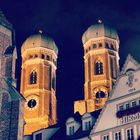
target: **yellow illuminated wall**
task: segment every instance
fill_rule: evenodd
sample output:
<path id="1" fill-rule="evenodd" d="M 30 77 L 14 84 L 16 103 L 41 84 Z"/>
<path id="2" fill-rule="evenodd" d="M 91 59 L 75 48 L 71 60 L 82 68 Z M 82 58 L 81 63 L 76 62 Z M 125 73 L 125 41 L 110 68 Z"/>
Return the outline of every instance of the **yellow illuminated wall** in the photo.
<path id="1" fill-rule="evenodd" d="M 104 36 L 101 36 L 93 38 L 95 37 L 89 39 L 83 44 L 84 50 L 84 68 L 85 74 L 84 93 L 84 100 L 75 101 L 74 104 L 74 112 L 80 112 L 80 114 L 84 114 L 86 112 L 91 112 L 102 108 L 108 98 L 110 92 L 116 80 L 119 70 L 119 57 L 118 53 L 119 49 L 119 40 L 109 37 Z M 96 34 L 96 29 L 95 32 Z"/>
<path id="2" fill-rule="evenodd" d="M 22 47 L 22 61 L 21 82 L 21 92 L 23 96 L 24 96 L 26 100 L 24 108 L 24 117 L 25 121 L 24 130 L 24 135 L 28 135 L 40 129 L 45 128 L 56 123 L 57 119 L 56 108 L 56 65 L 57 55 L 55 51 L 51 49 L 47 48 L 47 46 L 48 40 L 43 39 L 40 39 L 40 35 L 34 37 L 32 37 L 26 41 L 25 42 Z M 42 46 L 41 42 L 46 42 L 43 45 L 47 45 L 42 47 Z"/>

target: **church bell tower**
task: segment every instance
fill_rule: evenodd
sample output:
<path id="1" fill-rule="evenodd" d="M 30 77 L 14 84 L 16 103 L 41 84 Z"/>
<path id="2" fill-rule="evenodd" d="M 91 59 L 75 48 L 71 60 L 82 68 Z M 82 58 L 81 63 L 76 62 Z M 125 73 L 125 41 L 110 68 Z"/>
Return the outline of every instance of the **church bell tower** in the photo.
<path id="1" fill-rule="evenodd" d="M 85 73 L 84 94 L 84 100 L 76 101 L 74 104 L 74 110 L 75 112 L 79 111 L 81 113 L 79 114 L 84 114 L 86 112 L 91 112 L 102 108 L 108 98 L 114 84 L 118 75 L 119 69 L 119 53 L 118 55 L 119 49 L 119 38 L 117 32 L 113 29 L 105 25 L 99 21 L 99 23 L 91 26 L 87 29 L 83 35 L 82 39 L 84 50 L 84 69 Z"/>
<path id="2" fill-rule="evenodd" d="M 22 94 L 26 100 L 24 107 L 24 118 L 25 122 L 24 129 L 24 135 L 29 135 L 36 131 L 47 127 L 56 123 L 57 122 L 56 105 L 56 78 L 57 60 L 58 50 L 56 45 L 52 38 L 49 37 L 45 35 L 40 32 L 39 34 L 30 36 L 23 44 L 21 49 L 22 57 L 22 61 L 21 82 L 21 90 L 20 90 Z"/>

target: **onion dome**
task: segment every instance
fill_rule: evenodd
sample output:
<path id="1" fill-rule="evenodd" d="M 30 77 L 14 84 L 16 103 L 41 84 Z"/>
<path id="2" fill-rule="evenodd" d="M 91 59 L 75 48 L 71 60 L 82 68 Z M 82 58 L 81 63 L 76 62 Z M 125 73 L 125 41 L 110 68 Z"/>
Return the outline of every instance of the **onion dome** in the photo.
<path id="1" fill-rule="evenodd" d="M 41 30 L 39 34 L 32 35 L 26 39 L 22 46 L 22 52 L 26 50 L 31 48 L 35 48 L 39 47 L 46 48 L 52 50 L 53 50 L 57 53 L 55 54 L 58 54 L 58 49 L 53 39 L 46 35 L 42 34 Z"/>
<path id="2" fill-rule="evenodd" d="M 84 45 L 88 40 L 89 40 L 93 38 L 104 37 L 102 36 L 107 37 L 114 39 L 119 40 L 118 34 L 117 33 L 115 29 L 114 31 L 114 29 L 109 27 L 109 26 L 104 25 L 101 21 L 99 22 L 98 20 L 98 24 L 92 25 L 85 31 L 82 37 L 82 41 Z"/>

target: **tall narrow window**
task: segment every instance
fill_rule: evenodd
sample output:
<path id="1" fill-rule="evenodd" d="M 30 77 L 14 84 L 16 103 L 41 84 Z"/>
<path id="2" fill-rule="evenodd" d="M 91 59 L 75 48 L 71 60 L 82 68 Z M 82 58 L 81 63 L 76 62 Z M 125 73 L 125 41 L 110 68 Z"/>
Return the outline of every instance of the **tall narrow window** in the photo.
<path id="1" fill-rule="evenodd" d="M 121 132 L 116 132 L 114 135 L 114 140 L 121 140 Z"/>
<path id="2" fill-rule="evenodd" d="M 109 49 L 109 45 L 106 41 L 105 45 L 106 46 L 104 47 Z"/>
<path id="3" fill-rule="evenodd" d="M 102 43 L 99 43 L 99 48 L 102 48 Z"/>
<path id="4" fill-rule="evenodd" d="M 95 63 L 95 74 L 98 75 L 103 74 L 103 66 L 102 62 L 99 61 Z"/>
<path id="5" fill-rule="evenodd" d="M 134 133 L 132 128 L 131 128 L 127 130 L 127 140 L 134 140 Z"/>
<path id="6" fill-rule="evenodd" d="M 110 58 L 110 62 L 111 72 L 112 78 L 114 74 L 113 75 L 114 71 L 113 66 L 113 60 L 111 56 Z"/>
<path id="7" fill-rule="evenodd" d="M 102 140 L 109 140 L 109 135 L 104 135 L 102 138 Z"/>
<path id="8" fill-rule="evenodd" d="M 97 48 L 97 45 L 95 44 L 93 44 L 93 48 Z"/>
<path id="9" fill-rule="evenodd" d="M 43 60 L 45 57 L 45 55 L 43 54 L 41 56 Z"/>
<path id="10" fill-rule="evenodd" d="M 36 134 L 35 139 L 36 140 L 42 140 L 42 133 L 38 133 L 40 134 Z"/>
<path id="11" fill-rule="evenodd" d="M 111 44 L 111 49 L 114 50 L 115 50 L 113 44 Z"/>
<path id="12" fill-rule="evenodd" d="M 50 56 L 48 55 L 46 55 L 46 59 L 49 60 L 50 60 Z"/>
<path id="13" fill-rule="evenodd" d="M 70 135 L 74 135 L 74 126 L 70 126 L 72 127 L 69 127 L 69 133 Z"/>
<path id="14" fill-rule="evenodd" d="M 112 78 L 116 78 L 116 74 L 117 76 L 116 71 L 116 66 L 115 57 L 110 57 L 110 65 Z"/>
<path id="15" fill-rule="evenodd" d="M 86 121 L 88 122 L 85 122 L 85 130 L 89 130 L 90 128 L 90 121 Z"/>
<path id="16" fill-rule="evenodd" d="M 37 75 L 36 71 L 33 71 L 30 75 L 30 84 L 36 84 L 37 82 Z"/>

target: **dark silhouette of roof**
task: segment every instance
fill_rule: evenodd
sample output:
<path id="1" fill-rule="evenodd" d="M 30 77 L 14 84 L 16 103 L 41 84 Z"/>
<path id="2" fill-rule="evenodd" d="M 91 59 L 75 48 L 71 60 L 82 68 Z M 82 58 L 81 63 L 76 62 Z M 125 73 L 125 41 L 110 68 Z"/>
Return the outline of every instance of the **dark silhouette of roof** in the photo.
<path id="1" fill-rule="evenodd" d="M 83 131 L 82 128 L 82 119 L 81 121 L 82 116 L 78 113 L 80 112 L 76 112 L 76 113 L 69 117 L 73 117 L 75 120 L 76 121 L 80 122 L 81 124 L 81 126 L 80 127 L 74 135 L 68 136 L 66 134 L 66 121 L 67 121 L 66 119 L 65 123 L 61 124 L 60 129 L 49 139 L 52 140 L 58 140 L 58 138 L 64 140 L 76 139 L 81 138 L 88 137 L 92 128 L 92 127 L 88 130 L 87 131 Z M 96 119 L 97 119 L 101 111 L 101 109 L 90 113 L 92 116 L 93 117 Z"/>

